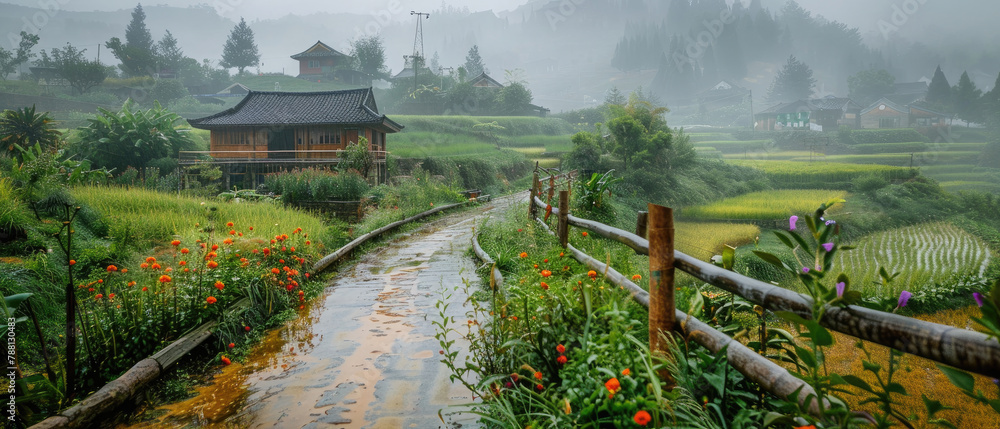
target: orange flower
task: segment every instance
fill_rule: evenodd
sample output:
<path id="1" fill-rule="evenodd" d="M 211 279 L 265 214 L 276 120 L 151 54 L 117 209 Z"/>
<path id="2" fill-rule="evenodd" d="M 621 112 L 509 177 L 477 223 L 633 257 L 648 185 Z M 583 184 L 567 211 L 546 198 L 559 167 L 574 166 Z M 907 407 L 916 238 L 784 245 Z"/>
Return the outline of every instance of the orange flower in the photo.
<path id="1" fill-rule="evenodd" d="M 95 299 L 100 300 L 102 297 L 103 299 L 103 294 L 97 294 L 96 296 L 95 294 Z"/>
<path id="2" fill-rule="evenodd" d="M 807 426 L 796 427 L 793 429 L 816 429 L 815 425 L 809 425 Z"/>
<path id="3" fill-rule="evenodd" d="M 230 348 L 234 348 L 235 347 L 235 343 L 229 343 L 228 347 Z"/>
<path id="4" fill-rule="evenodd" d="M 228 358 L 222 355 L 221 360 L 224 365 L 229 365 L 231 364 L 231 360 Z"/>
<path id="5" fill-rule="evenodd" d="M 218 290 L 222 290 L 224 287 L 224 283 L 221 281 L 216 281 L 214 285 Z"/>
<path id="6" fill-rule="evenodd" d="M 630 370 L 631 369 L 627 368 L 620 373 L 624 376 L 629 376 L 630 374 Z"/>
<path id="7" fill-rule="evenodd" d="M 583 233 L 582 231 L 582 236 L 585 237 L 589 236 L 588 235 L 588 232 L 584 231 Z"/>
<path id="8" fill-rule="evenodd" d="M 167 267 L 164 271 L 164 272 L 168 273 L 172 271 L 173 269 L 171 267 Z"/>
<path id="9" fill-rule="evenodd" d="M 218 267 L 218 263 L 215 261 L 209 261 L 207 264 L 208 268 L 214 268 Z"/>
<path id="10" fill-rule="evenodd" d="M 549 261 L 547 258 L 545 259 L 543 259 L 543 263 L 548 263 Z"/>
<path id="11" fill-rule="evenodd" d="M 108 271 L 106 272 L 113 272 L 118 271 L 118 268 L 114 265 L 109 265 L 106 270 Z"/>
<path id="12" fill-rule="evenodd" d="M 307 245 L 310 245 L 311 243 L 312 242 L 308 240 L 304 243 Z"/>
<path id="13" fill-rule="evenodd" d="M 272 268 L 271 271 L 274 274 L 280 274 L 281 272 L 281 270 L 277 268 Z"/>
<path id="14" fill-rule="evenodd" d="M 596 278 L 597 274 L 594 270 L 589 270 L 591 271 L 588 271 L 587 275 L 593 279 L 594 278 Z"/>
<path id="15" fill-rule="evenodd" d="M 150 266 L 146 263 L 141 263 L 139 267 L 144 269 L 149 267 Z"/>
<path id="16" fill-rule="evenodd" d="M 251 225 L 249 228 L 250 231 L 253 231 L 254 229 L 253 225 L 252 227 Z"/>
<path id="17" fill-rule="evenodd" d="M 541 282 L 540 285 L 543 289 L 547 290 L 549 289 L 549 285 L 545 282 Z"/>
<path id="18" fill-rule="evenodd" d="M 187 261 L 181 260 L 183 261 L 179 261 L 178 265 L 180 266 L 184 266 L 187 265 Z"/>
<path id="19" fill-rule="evenodd" d="M 141 289 L 143 292 L 148 291 L 148 287 L 144 287 Z"/>
<path id="20" fill-rule="evenodd" d="M 632 419 L 641 426 L 645 426 L 652 420 L 651 416 L 648 412 L 644 410 L 639 410 Z"/>
<path id="21" fill-rule="evenodd" d="M 153 270 L 157 270 L 161 268 L 161 266 L 157 263 L 153 263 L 151 267 Z"/>
<path id="22" fill-rule="evenodd" d="M 180 252 L 183 254 L 187 254 L 189 253 L 189 249 L 185 248 L 182 248 Z"/>
<path id="23" fill-rule="evenodd" d="M 534 375 L 535 378 L 539 380 L 542 380 L 543 376 L 544 375 L 540 372 L 535 372 Z"/>
<path id="24" fill-rule="evenodd" d="M 560 355 L 557 359 L 557 363 L 558 363 L 561 365 L 566 364 L 568 360 L 565 355 Z"/>
<path id="25" fill-rule="evenodd" d="M 156 258 L 151 256 L 149 257 L 147 257 L 145 261 L 150 264 L 154 263 L 156 260 Z"/>
<path id="26" fill-rule="evenodd" d="M 235 235 L 236 233 L 236 231 L 234 230 L 230 230 L 229 233 L 231 235 Z"/>
<path id="27" fill-rule="evenodd" d="M 209 304 L 213 304 L 217 302 L 217 299 L 213 296 L 208 296 L 210 297 L 206 298 L 206 302 Z"/>
<path id="28" fill-rule="evenodd" d="M 566 349 L 564 345 L 560 344 L 556 347 L 557 352 L 561 353 L 559 354 L 565 353 L 565 352 Z"/>
<path id="29" fill-rule="evenodd" d="M 224 244 L 229 245 L 233 244 L 233 239 L 229 238 L 228 238 L 223 241 Z"/>
<path id="30" fill-rule="evenodd" d="M 542 277 L 550 277 L 552 274 L 552 272 L 548 270 L 542 270 L 541 273 Z"/>
<path id="31" fill-rule="evenodd" d="M 616 392 L 620 390 L 620 381 L 616 378 L 611 378 L 605 383 L 605 387 L 609 390 L 610 394 L 609 397 L 612 397 Z"/>
<path id="32" fill-rule="evenodd" d="M 128 281 L 127 287 L 131 287 L 135 285 L 137 283 L 134 281 L 130 281 L 129 283 Z"/>
<path id="33" fill-rule="evenodd" d="M 123 274 L 127 273 L 128 271 L 128 269 L 127 268 L 123 268 L 119 271 Z"/>
<path id="34" fill-rule="evenodd" d="M 113 299 L 115 296 L 115 294 L 114 293 L 110 293 L 109 295 L 109 299 Z"/>
<path id="35" fill-rule="evenodd" d="M 521 258 L 525 258 L 529 255 L 525 252 L 521 252 L 523 253 L 520 253 L 519 257 Z"/>
<path id="36" fill-rule="evenodd" d="M 171 277 L 167 275 L 162 275 L 161 277 L 160 275 L 159 281 L 162 283 L 168 283 L 172 281 Z"/>
<path id="37" fill-rule="evenodd" d="M 76 261 L 71 259 L 69 262 L 69 264 L 70 266 L 75 265 Z"/>
<path id="38" fill-rule="evenodd" d="M 232 226 L 233 228 L 234 224 L 233 222 L 228 222 L 226 225 L 226 226 L 231 228 Z"/>
<path id="39" fill-rule="evenodd" d="M 218 250 L 219 247 L 218 244 L 214 244 L 211 246 L 211 250 L 214 251 Z"/>
<path id="40" fill-rule="evenodd" d="M 536 263 L 535 265 L 534 263 L 533 268 L 537 269 L 539 267 Z"/>
<path id="41" fill-rule="evenodd" d="M 565 256 L 564 255 L 564 252 L 562 252 L 558 255 L 561 257 Z"/>
<path id="42" fill-rule="evenodd" d="M 174 240 L 170 243 L 175 247 L 180 245 L 181 244 L 180 240 Z"/>
<path id="43" fill-rule="evenodd" d="M 638 274 L 636 274 L 632 276 L 632 281 L 638 281 L 642 279 L 642 276 Z"/>

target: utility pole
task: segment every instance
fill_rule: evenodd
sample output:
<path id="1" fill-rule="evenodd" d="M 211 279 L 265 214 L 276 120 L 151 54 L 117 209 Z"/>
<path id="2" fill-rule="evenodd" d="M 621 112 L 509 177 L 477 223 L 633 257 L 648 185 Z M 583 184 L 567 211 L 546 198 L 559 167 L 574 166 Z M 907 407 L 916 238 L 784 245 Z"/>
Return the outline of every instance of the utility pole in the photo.
<path id="1" fill-rule="evenodd" d="M 752 90 L 747 90 L 749 91 L 750 105 L 750 118 L 751 130 L 751 134 L 753 137 L 755 131 L 756 125 L 756 123 L 754 115 L 753 105 Z"/>
<path id="2" fill-rule="evenodd" d="M 419 66 L 423 63 L 424 57 L 423 30 L 421 18 L 425 19 L 429 19 L 430 13 L 417 12 L 411 10 L 411 16 L 417 16 L 413 52 L 413 54 L 409 56 L 404 56 L 404 60 L 408 61 L 413 69 L 414 75 L 414 93 L 416 93 L 418 86 L 418 80 Z"/>

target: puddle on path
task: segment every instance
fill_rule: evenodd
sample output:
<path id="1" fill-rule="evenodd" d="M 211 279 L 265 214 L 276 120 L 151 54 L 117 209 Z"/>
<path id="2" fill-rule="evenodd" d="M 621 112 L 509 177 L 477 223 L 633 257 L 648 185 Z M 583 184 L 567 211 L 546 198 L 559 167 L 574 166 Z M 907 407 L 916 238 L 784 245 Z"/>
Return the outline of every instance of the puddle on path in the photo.
<path id="1" fill-rule="evenodd" d="M 464 255 L 476 220 L 471 212 L 446 217 L 427 227 L 401 237 L 361 259 L 331 282 L 324 296 L 301 309 L 299 318 L 269 333 L 244 364 L 235 363 L 222 369 L 210 385 L 199 387 L 195 398 L 161 407 L 149 414 L 161 414 L 156 420 L 131 425 L 135 428 L 172 427 L 245 428 L 275 427 L 288 428 L 340 427 L 349 428 L 413 428 L 475 426 L 474 416 L 453 414 L 458 410 L 447 406 L 472 403 L 470 391 L 449 381 L 449 371 L 439 360 L 432 321 L 439 317 L 435 306 L 440 290 L 463 283 L 463 277 L 475 282 L 474 263 Z M 461 318 L 463 298 L 454 293 L 448 314 Z M 448 424 L 443 424 L 438 414 L 441 409 Z"/>

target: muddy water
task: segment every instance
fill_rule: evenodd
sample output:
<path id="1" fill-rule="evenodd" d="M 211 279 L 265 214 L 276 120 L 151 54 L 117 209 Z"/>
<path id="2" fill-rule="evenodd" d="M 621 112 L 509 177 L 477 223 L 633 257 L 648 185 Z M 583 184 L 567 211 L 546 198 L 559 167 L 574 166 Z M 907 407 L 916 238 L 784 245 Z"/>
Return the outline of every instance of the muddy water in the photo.
<path id="1" fill-rule="evenodd" d="M 362 428 L 425 428 L 475 426 L 474 417 L 449 406 L 474 402 L 470 392 L 459 384 L 449 382 L 449 369 L 439 362 L 439 349 L 431 322 L 440 318 L 435 306 L 444 288 L 450 289 L 468 280 L 476 287 L 475 263 L 466 256 L 473 228 L 482 214 L 494 207 L 490 206 L 469 212 L 452 215 L 403 236 L 366 255 L 335 278 L 322 298 L 313 301 L 296 320 L 269 333 L 244 364 L 233 363 L 214 377 L 212 384 L 199 388 L 197 397 L 163 407 L 149 414 L 163 414 L 154 421 L 137 424 L 132 427 L 302 428 L 325 427 Z M 454 293 L 448 313 L 462 319 L 464 294 Z M 509 199 L 497 204 L 507 206 Z"/>

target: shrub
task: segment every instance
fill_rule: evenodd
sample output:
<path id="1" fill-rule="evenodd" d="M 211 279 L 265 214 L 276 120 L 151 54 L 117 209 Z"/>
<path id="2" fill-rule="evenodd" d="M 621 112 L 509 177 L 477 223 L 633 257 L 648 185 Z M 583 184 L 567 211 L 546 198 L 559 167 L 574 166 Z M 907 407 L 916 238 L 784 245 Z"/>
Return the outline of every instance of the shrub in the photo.
<path id="1" fill-rule="evenodd" d="M 891 143 L 914 142 L 928 142 L 926 137 L 914 129 L 907 128 L 905 129 L 872 129 L 856 130 L 852 131 L 851 135 L 854 141 L 859 144 L 874 143 Z"/>

